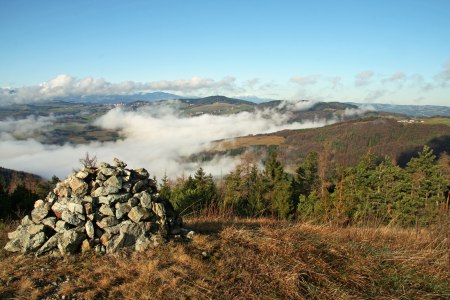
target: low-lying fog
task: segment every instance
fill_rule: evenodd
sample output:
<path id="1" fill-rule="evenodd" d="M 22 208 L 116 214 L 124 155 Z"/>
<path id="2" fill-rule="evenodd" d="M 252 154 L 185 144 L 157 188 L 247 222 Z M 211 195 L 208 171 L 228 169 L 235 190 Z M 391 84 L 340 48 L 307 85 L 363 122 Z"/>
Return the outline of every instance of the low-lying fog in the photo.
<path id="1" fill-rule="evenodd" d="M 32 138 L 37 132 L 47 130 L 55 119 L 54 117 L 38 117 L 32 116 L 19 120 L 10 119 L 0 122 L 0 165 L 7 168 L 34 173 L 48 178 L 54 175 L 64 179 L 74 168 L 80 168 L 79 159 L 87 153 L 97 156 L 98 161 L 110 162 L 116 157 L 128 163 L 131 168 L 145 167 L 151 174 L 161 178 L 165 173 L 172 178 L 185 174 L 192 174 L 201 164 L 195 163 L 187 163 L 182 158 L 209 148 L 211 142 L 220 139 L 225 139 L 252 134 L 268 133 L 286 129 L 299 129 L 319 127 L 336 122 L 338 118 L 331 120 L 311 120 L 303 122 L 288 123 L 289 113 L 280 113 L 281 107 L 290 111 L 308 109 L 313 102 L 286 102 L 279 108 L 253 112 L 242 112 L 237 114 L 220 116 L 206 114 L 193 117 L 183 117 L 171 106 L 151 106 L 138 111 L 126 111 L 120 108 L 114 108 L 94 122 L 100 127 L 118 131 L 125 139 L 112 142 L 95 142 L 85 145 L 46 145 Z M 217 176 L 228 173 L 239 162 L 236 158 L 220 156 L 201 165 L 207 172 Z M 348 111 L 347 114 L 360 113 L 360 111 Z"/>

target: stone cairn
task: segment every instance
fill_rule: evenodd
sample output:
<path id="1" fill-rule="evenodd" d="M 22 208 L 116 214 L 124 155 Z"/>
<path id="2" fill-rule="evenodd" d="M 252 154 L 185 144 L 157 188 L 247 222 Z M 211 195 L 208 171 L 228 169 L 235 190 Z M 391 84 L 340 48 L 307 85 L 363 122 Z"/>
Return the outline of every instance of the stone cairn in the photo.
<path id="1" fill-rule="evenodd" d="M 55 189 L 47 195 L 46 200 L 37 200 L 30 216 L 25 216 L 16 230 L 8 234 L 9 241 L 4 248 L 9 251 L 27 253 L 34 252 L 36 256 L 48 253 L 55 255 L 63 255 L 92 250 L 102 253 L 112 253 L 123 247 L 132 247 L 139 252 L 155 246 L 165 241 L 172 235 L 178 235 L 188 232 L 181 227 L 181 219 L 174 211 L 170 203 L 159 198 L 155 181 L 149 178 L 149 173 L 144 168 L 132 170 L 127 168 L 125 163 L 115 158 L 113 167 L 107 163 L 101 163 L 95 167 L 84 167 L 79 171 L 72 174 L 65 180 L 57 184 Z M 187 236 L 192 236 L 192 231 Z"/>

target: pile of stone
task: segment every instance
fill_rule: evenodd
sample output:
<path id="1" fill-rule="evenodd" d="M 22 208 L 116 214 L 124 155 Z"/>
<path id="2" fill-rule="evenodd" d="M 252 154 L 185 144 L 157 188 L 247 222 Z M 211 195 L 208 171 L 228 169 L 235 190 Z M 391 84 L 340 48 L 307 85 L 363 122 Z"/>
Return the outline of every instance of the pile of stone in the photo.
<path id="1" fill-rule="evenodd" d="M 128 247 L 141 251 L 157 245 L 167 240 L 170 236 L 184 232 L 181 226 L 181 219 L 174 211 L 169 202 L 160 200 L 155 181 L 149 178 L 149 173 L 144 169 L 127 169 L 125 163 L 115 158 L 113 166 L 107 163 L 101 163 L 95 167 L 84 167 L 79 171 L 72 174 L 65 180 L 57 184 L 56 188 L 48 194 L 45 200 L 37 200 L 30 216 L 24 217 L 16 230 L 8 234 L 10 240 L 4 248 L 9 251 L 27 253 L 34 252 L 37 256 L 48 252 L 57 255 L 63 255 L 92 250 L 103 253 L 112 253 L 121 248 Z"/>

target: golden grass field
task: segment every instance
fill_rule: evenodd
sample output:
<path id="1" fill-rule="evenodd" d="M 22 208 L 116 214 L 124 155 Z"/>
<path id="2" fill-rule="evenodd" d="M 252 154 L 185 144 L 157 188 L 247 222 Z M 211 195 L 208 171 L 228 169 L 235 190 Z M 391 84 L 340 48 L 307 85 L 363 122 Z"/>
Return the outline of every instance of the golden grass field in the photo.
<path id="1" fill-rule="evenodd" d="M 278 145 L 282 144 L 285 140 L 285 138 L 280 136 L 268 135 L 262 135 L 260 136 L 249 136 L 234 138 L 216 142 L 213 146 L 213 150 L 218 151 L 222 151 L 236 149 L 253 146 L 264 145 L 268 146 L 273 145 Z"/>
<path id="2" fill-rule="evenodd" d="M 0 251 L 0 299 L 61 299 L 63 295 L 65 299 L 450 299 L 450 273 L 448 269 L 448 248 L 444 233 L 428 229 L 368 228 L 318 226 L 304 223 L 291 223 L 267 219 L 237 220 L 209 219 L 187 219 L 187 227 L 198 232 L 191 242 L 171 242 L 145 252 L 135 252 L 123 250 L 116 254 L 102 256 L 91 252 L 62 258 L 24 256 Z M 6 243 L 6 232 L 14 228 L 15 224 L 1 224 L 0 247 Z"/>

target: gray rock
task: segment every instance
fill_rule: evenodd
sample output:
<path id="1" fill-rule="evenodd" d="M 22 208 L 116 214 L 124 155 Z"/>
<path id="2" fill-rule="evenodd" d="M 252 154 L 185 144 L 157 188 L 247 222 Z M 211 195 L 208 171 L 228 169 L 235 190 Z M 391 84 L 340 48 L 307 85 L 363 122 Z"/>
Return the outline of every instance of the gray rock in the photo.
<path id="1" fill-rule="evenodd" d="M 64 211 L 62 214 L 61 219 L 66 222 L 75 226 L 79 226 L 83 225 L 83 222 L 85 219 L 84 215 L 73 213 L 69 211 Z"/>
<path id="2" fill-rule="evenodd" d="M 155 214 L 160 217 L 160 218 L 165 220 L 166 215 L 166 211 L 164 205 L 161 203 L 154 203 L 156 202 L 152 203 L 152 209 Z"/>
<path id="3" fill-rule="evenodd" d="M 68 210 L 73 213 L 80 214 L 84 214 L 84 206 L 82 204 L 70 202 L 70 203 L 67 204 Z"/>
<path id="4" fill-rule="evenodd" d="M 141 205 L 145 208 L 152 208 L 152 200 L 151 195 L 146 191 L 142 191 L 144 192 L 139 193 L 137 198 L 141 199 L 140 200 Z"/>
<path id="5" fill-rule="evenodd" d="M 138 193 L 146 189 L 148 183 L 148 179 L 143 179 L 145 180 L 140 180 L 134 184 L 131 191 L 133 192 L 131 193 Z"/>
<path id="6" fill-rule="evenodd" d="M 108 253 L 112 253 L 116 252 L 119 248 L 123 247 L 125 240 L 125 236 L 121 234 L 114 236 L 105 244 L 107 254 Z"/>
<path id="7" fill-rule="evenodd" d="M 32 221 L 36 223 L 38 223 L 45 218 L 48 214 L 48 210 L 44 205 L 40 207 L 38 207 L 33 209 L 31 213 Z"/>
<path id="8" fill-rule="evenodd" d="M 124 223 L 126 224 L 121 224 L 120 229 L 120 234 L 124 235 L 125 239 L 124 240 L 124 245 L 125 247 L 134 245 L 139 236 L 143 235 L 145 232 L 145 224 L 139 223 Z"/>
<path id="9" fill-rule="evenodd" d="M 128 214 L 129 219 L 136 223 L 138 223 L 149 218 L 151 214 L 150 215 L 150 211 L 142 207 L 136 206 L 132 208 Z"/>
<path id="10" fill-rule="evenodd" d="M 116 174 L 115 169 L 110 167 L 104 167 L 106 168 L 101 168 L 99 169 L 99 173 L 105 176 L 112 176 Z"/>
<path id="11" fill-rule="evenodd" d="M 45 226 L 41 224 L 37 225 L 30 225 L 26 227 L 27 232 L 31 235 L 34 235 L 40 232 L 43 232 Z"/>
<path id="12" fill-rule="evenodd" d="M 49 217 L 44 219 L 41 221 L 41 225 L 42 224 L 53 229 L 55 229 L 56 225 L 56 218 L 54 217 Z"/>
<path id="13" fill-rule="evenodd" d="M 58 240 L 58 247 L 62 255 L 71 254 L 76 253 L 80 246 L 82 241 L 86 238 L 86 234 L 84 232 L 84 228 L 82 228 L 82 232 L 79 228 L 75 228 L 64 232 Z"/>
<path id="14" fill-rule="evenodd" d="M 4 249 L 11 252 L 20 252 L 22 249 L 21 241 L 18 239 L 16 238 L 11 240 L 5 245 Z"/>
<path id="15" fill-rule="evenodd" d="M 34 204 L 34 208 L 43 207 L 45 203 L 43 200 L 39 199 L 40 200 L 36 200 Z"/>
<path id="16" fill-rule="evenodd" d="M 127 193 L 120 193 L 118 194 L 113 194 L 105 196 L 99 197 L 99 203 L 110 205 L 111 205 L 117 202 L 127 202 L 128 200 L 131 196 L 131 194 Z"/>
<path id="17" fill-rule="evenodd" d="M 85 196 L 88 190 L 88 184 L 81 179 L 77 178 L 78 177 L 74 177 L 69 179 L 68 183 L 72 191 L 72 194 L 79 196 Z"/>
<path id="18" fill-rule="evenodd" d="M 140 202 L 140 200 L 134 197 L 133 197 L 128 200 L 128 204 L 132 207 L 133 207 L 137 206 Z"/>
<path id="19" fill-rule="evenodd" d="M 107 180 L 107 178 L 104 174 L 100 173 L 98 173 L 96 177 L 96 180 L 101 181 L 102 181 L 102 182 Z"/>
<path id="20" fill-rule="evenodd" d="M 117 158 L 113 158 L 114 165 L 119 168 L 124 168 L 128 165 L 126 163 L 122 161 Z"/>
<path id="21" fill-rule="evenodd" d="M 84 210 L 87 216 L 88 215 L 89 215 L 93 213 L 93 204 L 91 203 L 84 203 Z"/>
<path id="22" fill-rule="evenodd" d="M 115 213 L 112 208 L 108 205 L 103 204 L 100 208 L 99 211 L 102 214 L 106 216 L 115 216 Z"/>
<path id="23" fill-rule="evenodd" d="M 39 256 L 47 252 L 49 252 L 57 248 L 59 240 L 62 235 L 62 233 L 56 233 L 45 242 L 39 249 L 36 253 L 36 254 L 34 255 Z"/>
<path id="24" fill-rule="evenodd" d="M 68 184 L 64 182 L 58 182 L 53 192 L 58 196 L 63 197 L 70 197 L 71 193 L 71 190 Z"/>
<path id="25" fill-rule="evenodd" d="M 58 201 L 56 202 L 55 202 L 51 208 L 51 209 L 56 216 L 57 218 L 61 218 L 63 212 L 68 210 L 67 204 L 63 201 Z"/>
<path id="26" fill-rule="evenodd" d="M 59 219 L 56 223 L 55 227 L 55 231 L 59 233 L 59 232 L 63 232 L 69 229 L 70 227 L 70 225 L 64 221 L 60 220 Z"/>
<path id="27" fill-rule="evenodd" d="M 110 188 L 117 191 L 110 193 L 117 193 L 122 187 L 122 178 L 118 176 L 111 176 L 109 179 L 104 182 L 104 186 Z"/>
<path id="28" fill-rule="evenodd" d="M 21 223 L 22 226 L 25 226 L 34 224 L 30 217 L 31 216 L 26 215 L 28 216 L 24 216 L 26 217 L 22 218 Z"/>
<path id="29" fill-rule="evenodd" d="M 115 213 L 115 215 L 117 219 L 121 219 L 124 215 L 129 214 L 127 213 L 131 210 L 131 206 L 127 203 L 116 203 L 115 208 L 116 208 Z"/>
<path id="30" fill-rule="evenodd" d="M 101 228 L 110 227 L 118 224 L 119 223 L 116 217 L 112 216 L 108 216 L 103 218 L 102 217 L 101 221 L 96 222 L 97 226 Z"/>
<path id="31" fill-rule="evenodd" d="M 132 186 L 133 186 L 131 182 L 123 182 L 122 187 L 123 190 L 127 192 L 130 192 L 132 188 Z M 124 176 L 124 181 L 128 181 L 129 179 L 129 178 L 127 175 L 125 178 Z"/>
<path id="32" fill-rule="evenodd" d="M 135 250 L 141 252 L 146 250 L 153 246 L 153 242 L 147 237 L 142 235 L 143 236 L 138 237 L 138 238 L 135 243 Z"/>
<path id="33" fill-rule="evenodd" d="M 111 235 L 111 236 L 114 235 L 119 234 L 120 230 L 121 224 L 118 224 L 110 227 L 106 227 L 103 229 L 105 233 L 107 233 Z"/>
<path id="34" fill-rule="evenodd" d="M 90 204 L 94 203 L 94 198 L 93 198 L 90 196 L 84 196 L 82 200 L 82 202 L 88 203 L 92 203 Z"/>
<path id="35" fill-rule="evenodd" d="M 49 193 L 46 198 L 46 201 L 50 203 L 51 203 L 55 202 L 58 198 L 57 197 L 53 192 L 49 192 Z"/>
<path id="36" fill-rule="evenodd" d="M 136 174 L 138 178 L 143 179 L 147 179 L 149 176 L 149 172 L 144 168 L 137 168 L 139 169 L 135 169 L 134 171 Z"/>
<path id="37" fill-rule="evenodd" d="M 75 175 L 75 177 L 76 177 L 80 179 L 84 179 L 88 177 L 89 176 L 89 172 L 86 170 L 82 170 L 78 171 Z"/>
<path id="38" fill-rule="evenodd" d="M 90 220 L 85 223 L 85 228 L 87 236 L 91 239 L 93 239 L 95 236 L 95 229 L 93 224 Z"/>

